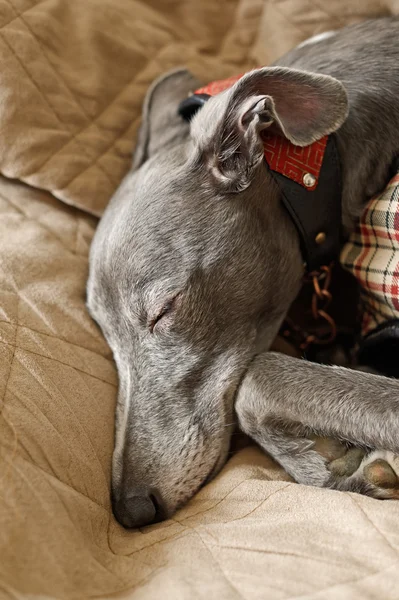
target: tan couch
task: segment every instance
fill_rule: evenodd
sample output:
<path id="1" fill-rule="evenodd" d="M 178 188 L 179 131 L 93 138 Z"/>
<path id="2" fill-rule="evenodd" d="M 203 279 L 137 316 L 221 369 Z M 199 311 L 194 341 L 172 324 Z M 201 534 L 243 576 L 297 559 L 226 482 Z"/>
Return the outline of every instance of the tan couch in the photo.
<path id="1" fill-rule="evenodd" d="M 117 380 L 110 350 L 84 308 L 88 248 L 99 216 L 129 164 L 143 96 L 151 80 L 166 69 L 184 63 L 204 81 L 242 71 L 252 65 L 266 63 L 309 35 L 373 15 L 399 13 L 399 0 L 22 0 L 0 0 L 0 400 L 0 598 L 57 599 L 115 598 L 144 599 L 271 599 L 360 599 L 397 600 L 399 596 L 399 503 L 377 501 L 354 495 L 297 486 L 260 451 L 248 447 L 234 456 L 219 476 L 170 521 L 135 532 L 124 531 L 111 516 L 109 495 L 114 406 Z"/>

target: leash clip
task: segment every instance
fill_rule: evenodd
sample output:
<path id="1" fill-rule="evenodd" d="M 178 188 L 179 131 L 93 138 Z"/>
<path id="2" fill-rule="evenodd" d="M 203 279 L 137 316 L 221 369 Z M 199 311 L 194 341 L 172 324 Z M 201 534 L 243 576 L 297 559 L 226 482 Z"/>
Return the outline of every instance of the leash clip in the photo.
<path id="1" fill-rule="evenodd" d="M 336 323 L 332 317 L 328 314 L 327 309 L 332 300 L 332 295 L 329 289 L 331 282 L 331 275 L 332 263 L 328 266 L 324 265 L 318 270 L 309 274 L 309 278 L 311 278 L 314 290 L 311 305 L 314 321 L 323 320 L 328 324 L 328 332 L 322 336 L 313 335 L 308 338 L 308 345 L 311 343 L 318 345 L 326 345 L 331 343 L 335 340 L 337 333 Z"/>
<path id="2" fill-rule="evenodd" d="M 325 265 L 305 276 L 304 282 L 313 284 L 313 293 L 311 303 L 311 310 L 314 321 L 321 326 L 324 330 L 323 334 L 310 333 L 297 326 L 288 316 L 285 320 L 282 333 L 283 337 L 290 341 L 303 352 L 307 350 L 311 345 L 327 345 L 331 343 L 335 340 L 337 333 L 336 321 L 328 314 L 327 309 L 332 300 L 332 295 L 329 290 L 331 283 L 332 270 L 333 262 L 329 266 Z"/>

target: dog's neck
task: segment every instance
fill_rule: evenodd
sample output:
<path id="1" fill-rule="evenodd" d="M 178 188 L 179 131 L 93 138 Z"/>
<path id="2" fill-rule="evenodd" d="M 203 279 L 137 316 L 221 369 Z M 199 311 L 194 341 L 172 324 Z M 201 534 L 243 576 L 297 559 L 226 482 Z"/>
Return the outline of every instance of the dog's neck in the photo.
<path id="1" fill-rule="evenodd" d="M 389 180 L 391 167 L 399 151 L 399 64 L 397 58 L 397 45 L 389 24 L 375 22 L 373 29 L 367 32 L 367 36 L 360 37 L 352 36 L 349 28 L 346 33 L 337 35 L 336 42 L 334 36 L 320 44 L 312 44 L 296 48 L 277 61 L 276 65 L 329 75 L 341 81 L 344 85 L 348 96 L 349 106 L 349 114 L 346 121 L 336 133 L 341 160 L 343 184 L 342 189 L 342 221 L 345 229 L 350 232 L 368 200 L 384 189 Z M 372 59 L 368 50 L 368 42 L 372 42 Z"/>
<path id="2" fill-rule="evenodd" d="M 336 239 L 341 220 L 344 232 L 349 232 L 360 215 L 364 206 L 368 200 L 383 189 L 389 180 L 393 162 L 399 150 L 396 134 L 399 129 L 399 103 L 395 92 L 386 92 L 384 97 L 385 111 L 381 111 L 381 93 L 364 81 L 354 80 L 345 81 L 349 102 L 349 116 L 343 125 L 334 135 L 340 159 L 342 173 L 331 161 L 331 153 L 324 158 L 327 163 L 323 168 L 333 174 L 325 182 L 319 202 L 312 205 L 314 209 L 310 208 L 315 214 L 310 217 L 306 214 L 298 215 L 295 204 L 297 195 L 284 180 L 276 180 L 285 199 L 284 203 L 300 234 L 305 262 L 308 262 L 308 270 L 313 270 L 323 257 L 314 241 L 319 231 L 323 234 L 327 232 L 326 248 L 334 246 L 336 255 L 339 249 Z M 210 96 L 232 85 L 232 80 L 219 81 L 198 90 L 180 105 L 180 114 L 188 119 L 205 103 Z M 297 205 L 307 207 L 310 203 L 297 198 Z M 275 168 L 270 164 L 265 146 L 265 158 L 274 174 Z M 318 208 L 326 204 L 324 216 L 321 212 L 317 215 Z M 335 183 L 334 176 L 342 181 L 342 186 Z M 338 203 L 339 211 L 333 209 L 334 203 Z M 328 258 L 333 253 L 327 251 L 324 258 Z M 320 231 L 314 228 L 320 224 Z M 277 169 L 278 173 L 287 174 Z M 336 196 L 331 198 L 332 191 Z M 289 179 L 297 180 L 287 175 Z"/>
<path id="3" fill-rule="evenodd" d="M 342 222 L 346 231 L 350 231 L 360 215 L 365 205 L 371 198 L 384 189 L 390 178 L 393 163 L 399 152 L 399 142 L 397 137 L 392 135 L 392 131 L 399 131 L 399 119 L 396 111 L 387 109 L 387 113 L 383 118 L 375 119 L 376 111 L 381 110 L 373 98 L 362 98 L 360 94 L 350 104 L 350 113 L 346 122 L 336 134 L 342 169 Z"/>

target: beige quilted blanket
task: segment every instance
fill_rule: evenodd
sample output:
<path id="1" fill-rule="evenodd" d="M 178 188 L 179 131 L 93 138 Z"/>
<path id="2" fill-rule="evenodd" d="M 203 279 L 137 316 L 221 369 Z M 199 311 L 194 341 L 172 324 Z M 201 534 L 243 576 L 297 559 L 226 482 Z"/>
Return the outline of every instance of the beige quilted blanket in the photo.
<path id="1" fill-rule="evenodd" d="M 110 350 L 84 308 L 88 250 L 98 216 L 128 167 L 143 95 L 151 80 L 167 68 L 185 63 L 203 80 L 227 76 L 249 66 L 267 62 L 309 35 L 369 16 L 399 12 L 398 0 L 81 0 L 0 0 L 0 459 L 0 598 L 57 599 L 115 598 L 126 599 L 286 600 L 353 599 L 399 600 L 399 503 L 381 502 L 353 495 L 301 487 L 290 482 L 280 469 L 253 447 L 236 453 L 220 475 L 170 521 L 135 532 L 124 531 L 111 516 L 109 496 L 114 404 L 117 380 Z"/>

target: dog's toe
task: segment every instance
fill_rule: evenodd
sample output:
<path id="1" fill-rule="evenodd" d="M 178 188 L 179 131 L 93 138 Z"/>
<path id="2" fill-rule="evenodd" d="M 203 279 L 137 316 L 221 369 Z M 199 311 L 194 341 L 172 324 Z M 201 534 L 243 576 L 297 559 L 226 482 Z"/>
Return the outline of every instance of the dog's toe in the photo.
<path id="1" fill-rule="evenodd" d="M 332 486 L 333 488 L 347 491 L 351 491 L 382 499 L 399 499 L 399 456 L 387 451 L 373 451 L 365 456 L 365 452 L 359 449 L 350 448 L 344 456 L 333 461 L 329 464 L 329 468 L 334 478 Z"/>
<path id="2" fill-rule="evenodd" d="M 378 492 L 379 497 L 395 499 L 399 499 L 399 456 L 387 451 L 374 451 L 367 456 L 362 462 L 359 468 L 359 475 L 363 475 L 364 479 L 375 487 Z"/>
<path id="3" fill-rule="evenodd" d="M 332 461 L 329 465 L 329 469 L 335 477 L 348 477 L 352 475 L 357 471 L 361 464 L 365 456 L 365 451 L 359 448 L 349 448 L 344 455 Z"/>

